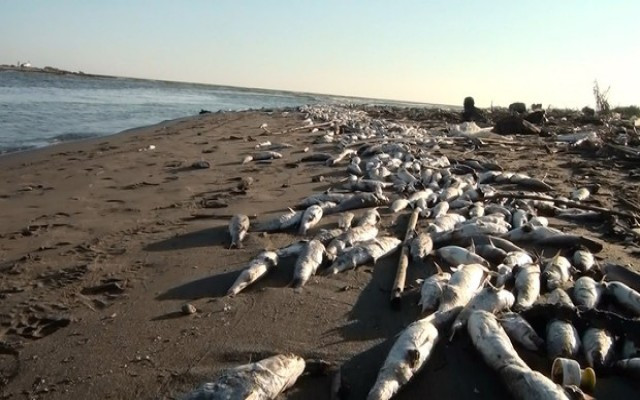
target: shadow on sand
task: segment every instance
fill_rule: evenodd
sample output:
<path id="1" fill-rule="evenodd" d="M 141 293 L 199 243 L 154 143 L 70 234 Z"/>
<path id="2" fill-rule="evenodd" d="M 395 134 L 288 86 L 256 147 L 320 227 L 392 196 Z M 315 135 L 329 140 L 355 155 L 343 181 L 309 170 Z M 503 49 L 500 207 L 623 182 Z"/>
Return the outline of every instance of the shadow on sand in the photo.
<path id="1" fill-rule="evenodd" d="M 144 247 L 144 251 L 166 251 L 180 249 L 186 249 L 199 247 L 218 246 L 228 246 L 230 240 L 227 226 L 220 226 L 218 227 L 204 229 L 176 236 L 153 243 L 149 244 Z"/>

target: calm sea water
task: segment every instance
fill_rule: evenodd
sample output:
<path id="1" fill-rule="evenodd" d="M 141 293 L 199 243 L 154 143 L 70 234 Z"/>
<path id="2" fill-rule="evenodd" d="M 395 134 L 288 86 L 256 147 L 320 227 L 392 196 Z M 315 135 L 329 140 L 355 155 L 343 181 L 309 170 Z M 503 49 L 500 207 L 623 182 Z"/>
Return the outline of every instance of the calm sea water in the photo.
<path id="1" fill-rule="evenodd" d="M 265 90 L 236 88 L 208 85 L 121 78 L 86 77 L 15 71 L 0 71 L 0 153 L 16 151 L 45 146 L 59 142 L 112 134 L 128 129 L 158 123 L 162 121 L 196 114 L 202 109 L 213 111 L 287 107 L 325 102 L 356 103 L 373 102 L 363 99 L 338 97 Z M 373 101 L 380 104 L 386 101 Z"/>

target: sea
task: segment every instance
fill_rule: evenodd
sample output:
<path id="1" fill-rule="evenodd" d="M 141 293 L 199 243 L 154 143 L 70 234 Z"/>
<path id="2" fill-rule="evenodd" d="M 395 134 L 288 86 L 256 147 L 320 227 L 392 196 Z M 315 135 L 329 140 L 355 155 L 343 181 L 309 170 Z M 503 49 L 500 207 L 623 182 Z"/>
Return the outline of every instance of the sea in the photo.
<path id="1" fill-rule="evenodd" d="M 399 102 L 395 101 L 257 89 L 190 83 L 125 78 L 15 71 L 0 71 L 0 154 L 42 147 L 62 142 L 114 134 L 128 129 L 156 124 L 164 121 L 198 114 L 202 109 L 213 112 L 271 108 L 295 107 L 307 104 L 329 103 L 352 104 L 369 104 L 428 107 L 433 104 Z"/>

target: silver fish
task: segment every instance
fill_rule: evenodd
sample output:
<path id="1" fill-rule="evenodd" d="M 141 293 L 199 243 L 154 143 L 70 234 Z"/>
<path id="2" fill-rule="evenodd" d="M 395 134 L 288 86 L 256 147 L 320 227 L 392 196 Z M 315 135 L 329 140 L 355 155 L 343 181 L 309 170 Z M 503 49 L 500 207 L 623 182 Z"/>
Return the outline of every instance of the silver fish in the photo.
<path id="1" fill-rule="evenodd" d="M 512 224 L 513 228 L 519 228 L 525 224 L 526 224 L 527 220 L 527 212 L 523 210 L 519 209 L 518 209 L 513 212 L 512 217 Z"/>
<path id="2" fill-rule="evenodd" d="M 378 229 L 374 226 L 370 225 L 363 226 L 355 227 L 348 230 L 331 241 L 326 250 L 328 259 L 332 260 L 343 250 L 347 247 L 353 246 L 353 243 L 375 239 L 378 233 Z"/>
<path id="3" fill-rule="evenodd" d="M 325 245 L 326 245 L 334 239 L 336 238 L 345 232 L 345 230 L 341 229 L 337 228 L 339 229 L 323 229 L 318 232 L 314 237 L 313 239 L 318 240 L 324 244 Z"/>
<path id="4" fill-rule="evenodd" d="M 517 310 L 524 310 L 530 308 L 537 299 L 540 293 L 540 267 L 536 264 L 529 264 L 522 267 L 518 266 L 514 267 L 516 299 L 514 308 Z"/>
<path id="5" fill-rule="evenodd" d="M 313 205 L 306 209 L 303 214 L 300 221 L 299 228 L 299 235 L 306 235 L 307 231 L 316 225 L 321 219 L 323 215 L 323 209 L 318 205 Z"/>
<path id="6" fill-rule="evenodd" d="M 588 250 L 584 249 L 580 249 L 575 251 L 573 255 L 573 263 L 576 268 L 581 271 L 585 272 L 591 269 L 595 264 L 595 260 L 593 254 Z"/>
<path id="7" fill-rule="evenodd" d="M 477 254 L 486 260 L 493 264 L 498 264 L 502 263 L 507 255 L 507 252 L 502 249 L 497 247 L 492 244 L 483 244 L 485 245 L 474 246 L 475 252 Z"/>
<path id="8" fill-rule="evenodd" d="M 439 203 L 430 210 L 430 217 L 434 219 L 436 219 L 445 215 L 446 215 L 449 209 L 449 203 L 446 201 L 440 201 Z"/>
<path id="9" fill-rule="evenodd" d="M 575 281 L 573 292 L 573 299 L 576 306 L 591 309 L 595 308 L 599 303 L 603 290 L 602 285 L 591 278 L 586 276 L 583 276 Z"/>
<path id="10" fill-rule="evenodd" d="M 574 308 L 574 304 L 569 296 L 566 291 L 560 288 L 556 288 L 548 294 L 546 301 L 547 304 L 551 304 Z"/>
<path id="11" fill-rule="evenodd" d="M 381 219 L 381 217 L 376 207 L 372 209 L 368 210 L 357 220 L 355 227 L 361 226 L 365 226 L 369 225 L 373 226 L 377 224 Z"/>
<path id="12" fill-rule="evenodd" d="M 343 185 L 344 189 L 353 191 L 368 192 L 382 193 L 383 189 L 385 189 L 393 184 L 383 182 L 378 180 L 370 180 L 358 178 L 350 181 Z"/>
<path id="13" fill-rule="evenodd" d="M 465 219 L 462 215 L 456 214 L 446 214 L 437 218 L 428 226 L 427 231 L 431 233 L 446 232 L 452 231 L 459 222 L 463 222 Z"/>
<path id="14" fill-rule="evenodd" d="M 557 255 L 548 262 L 542 275 L 542 279 L 546 284 L 547 290 L 551 291 L 562 286 L 571 279 L 571 263 L 564 256 Z"/>
<path id="15" fill-rule="evenodd" d="M 356 150 L 350 149 L 346 149 L 342 151 L 342 152 L 326 161 L 326 165 L 329 166 L 333 166 L 337 164 L 343 160 L 350 155 L 354 155 L 357 153 Z"/>
<path id="16" fill-rule="evenodd" d="M 395 251 L 400 246 L 401 241 L 394 237 L 388 236 L 359 243 L 353 247 L 346 249 L 333 263 L 327 270 L 327 274 L 335 274 L 371 262 L 375 263 L 379 259 Z"/>
<path id="17" fill-rule="evenodd" d="M 283 157 L 284 156 L 280 153 L 273 151 L 260 151 L 262 152 L 258 152 L 251 154 L 253 161 L 261 161 L 266 160 L 279 159 Z"/>
<path id="18" fill-rule="evenodd" d="M 571 323 L 561 320 L 552 320 L 547 326 L 546 340 L 547 348 L 547 354 L 550 359 L 554 359 L 560 357 L 574 359 L 581 345 L 578 333 Z"/>
<path id="19" fill-rule="evenodd" d="M 286 230 L 298 225 L 302 217 L 303 213 L 302 211 L 296 211 L 290 210 L 289 212 L 273 218 L 265 222 L 260 223 L 252 229 L 258 231 L 273 232 Z"/>
<path id="20" fill-rule="evenodd" d="M 581 201 L 585 200 L 589 197 L 591 193 L 590 192 L 587 188 L 580 188 L 578 189 L 577 189 L 571 193 L 571 200 L 577 201 Z"/>
<path id="21" fill-rule="evenodd" d="M 409 200 L 401 198 L 396 200 L 391 204 L 390 209 L 393 213 L 396 213 L 408 207 L 410 204 Z"/>
<path id="22" fill-rule="evenodd" d="M 433 319 L 428 317 L 414 322 L 407 327 L 400 335 L 392 347 L 382 367 L 379 372 L 375 383 L 368 395 L 366 400 L 390 400 L 404 384 L 410 381 L 413 377 L 424 365 L 430 356 L 439 336 L 437 328 L 434 326 Z"/>
<path id="23" fill-rule="evenodd" d="M 614 338 L 607 330 L 596 328 L 589 328 L 584 333 L 582 343 L 585 356 L 588 365 L 593 368 L 599 368 L 607 366 L 610 362 L 614 354 Z"/>
<path id="24" fill-rule="evenodd" d="M 250 220 L 246 215 L 240 214 L 235 214 L 231 219 L 229 225 L 229 232 L 231 237 L 231 241 L 230 248 L 236 247 L 237 248 L 243 248 L 242 242 L 246 236 L 249 229 L 250 224 Z"/>
<path id="25" fill-rule="evenodd" d="M 259 279 L 266 275 L 267 272 L 278 264 L 278 257 L 276 253 L 271 251 L 264 251 L 255 258 L 251 260 L 247 268 L 242 271 L 227 293 L 227 295 L 232 296 L 237 294 L 248 286 L 252 284 Z"/>
<path id="26" fill-rule="evenodd" d="M 298 256 L 306 246 L 308 242 L 307 240 L 300 240 L 284 247 L 277 249 L 273 250 L 277 255 L 279 260 L 280 259 L 294 256 Z"/>
<path id="27" fill-rule="evenodd" d="M 325 210 L 325 214 L 330 214 L 342 212 L 357 209 L 383 206 L 389 204 L 389 199 L 384 195 L 380 193 L 373 193 L 363 192 L 352 195 L 353 196 L 342 201 L 335 207 L 329 210 Z"/>
<path id="28" fill-rule="evenodd" d="M 291 354 L 280 354 L 260 361 L 223 371 L 215 381 L 204 384 L 194 391 L 185 396 L 182 400 L 210 400 L 231 399 L 274 400 L 278 395 L 294 385 L 299 376 L 304 372 L 305 362 L 301 357 Z"/>
<path id="29" fill-rule="evenodd" d="M 616 303 L 620 305 L 624 308 L 632 312 L 637 316 L 640 316 L 640 293 L 639 293 L 623 283 L 615 281 L 617 282 L 607 282 L 604 287 L 608 296 L 614 299 Z"/>
<path id="30" fill-rule="evenodd" d="M 355 216 L 354 214 L 350 212 L 346 212 L 341 215 L 338 220 L 338 228 L 345 230 L 350 228 L 353 220 Z"/>
<path id="31" fill-rule="evenodd" d="M 294 278 L 292 283 L 292 287 L 297 288 L 302 287 L 316 272 L 318 268 L 322 263 L 325 250 L 324 244 L 317 240 L 310 240 L 298 257 L 294 269 Z"/>
<path id="32" fill-rule="evenodd" d="M 354 194 L 348 193 L 326 192 L 328 193 L 320 193 L 312 195 L 306 198 L 299 203 L 298 207 L 305 209 L 313 205 L 317 205 L 321 203 L 329 201 L 332 202 L 339 203 L 345 200 L 354 196 Z"/>
<path id="33" fill-rule="evenodd" d="M 429 310 L 433 310 L 437 308 L 443 293 L 444 287 L 451 278 L 451 273 L 439 272 L 425 279 L 421 287 L 421 297 L 418 304 L 421 306 L 423 313 Z"/>
<path id="34" fill-rule="evenodd" d="M 492 287 L 485 287 L 474 296 L 461 311 L 456 318 L 451 328 L 451 333 L 450 340 L 456 332 L 456 331 L 464 327 L 467 323 L 469 317 L 474 311 L 483 310 L 495 314 L 501 311 L 508 309 L 513 306 L 515 299 L 514 295 L 509 291 Z"/>
<path id="35" fill-rule="evenodd" d="M 442 314 L 442 318 L 446 321 L 451 316 L 456 315 L 473 297 L 485 280 L 486 270 L 484 266 L 480 264 L 470 264 L 466 265 L 462 265 L 452 274 L 451 278 L 444 288 L 438 311 Z"/>
<path id="36" fill-rule="evenodd" d="M 615 362 L 614 367 L 616 371 L 619 371 L 630 377 L 637 379 L 640 379 L 640 358 L 636 358 L 624 359 Z"/>
<path id="37" fill-rule="evenodd" d="M 432 252 L 433 248 L 433 244 L 430 234 L 422 232 L 414 237 L 410 244 L 410 254 L 415 262 L 423 259 Z"/>
<path id="38" fill-rule="evenodd" d="M 481 217 L 485 215 L 485 209 L 482 203 L 477 202 L 469 209 L 468 214 L 469 218 L 472 218 Z"/>
<path id="39" fill-rule="evenodd" d="M 540 338 L 533 328 L 520 314 L 510 312 L 502 314 L 499 318 L 500 323 L 511 340 L 528 350 L 533 351 L 537 351 L 541 350 L 544 344 L 544 340 Z"/>
<path id="40" fill-rule="evenodd" d="M 456 266 L 462 264 L 480 264 L 486 266 L 490 266 L 489 262 L 476 254 L 464 248 L 457 246 L 446 246 L 440 248 L 435 251 L 436 256 L 452 266 Z"/>
<path id="41" fill-rule="evenodd" d="M 475 347 L 480 353 L 487 364 L 498 372 L 514 399 L 537 400 L 543 399 L 547 400 L 569 400 L 562 390 L 544 375 L 536 371 L 531 370 L 528 366 L 518 355 L 507 335 L 499 324 L 493 314 L 483 311 L 475 311 L 469 318 L 467 328 L 472 341 Z"/>

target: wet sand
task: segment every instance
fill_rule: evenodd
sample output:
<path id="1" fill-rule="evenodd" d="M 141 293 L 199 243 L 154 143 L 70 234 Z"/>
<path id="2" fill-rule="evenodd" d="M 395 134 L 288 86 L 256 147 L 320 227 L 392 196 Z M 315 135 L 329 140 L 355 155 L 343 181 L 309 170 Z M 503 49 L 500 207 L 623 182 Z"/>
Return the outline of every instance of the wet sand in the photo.
<path id="1" fill-rule="evenodd" d="M 322 163 L 298 163 L 304 147 L 335 152 L 334 145 L 313 145 L 318 133 L 302 131 L 281 135 L 269 134 L 258 127 L 266 122 L 271 133 L 303 125 L 303 114 L 275 111 L 206 114 L 101 138 L 0 157 L 0 219 L 0 399 L 59 399 L 82 398 L 119 399 L 172 399 L 205 381 L 221 368 L 244 363 L 278 352 L 294 352 L 306 358 L 319 358 L 344 364 L 343 371 L 352 399 L 364 399 L 396 335 L 418 316 L 417 297 L 407 296 L 400 311 L 389 308 L 389 293 L 394 276 L 397 254 L 365 267 L 330 277 L 313 277 L 300 293 L 289 288 L 295 259 L 286 259 L 274 273 L 232 299 L 224 296 L 244 264 L 264 248 L 277 248 L 298 239 L 294 234 L 250 234 L 243 249 L 229 249 L 227 226 L 230 216 L 239 212 L 260 218 L 283 211 L 308 195 L 325 190 L 344 177 L 344 168 L 328 168 Z M 469 156 L 489 158 L 509 170 L 529 173 L 569 192 L 573 187 L 596 180 L 604 186 L 595 199 L 604 206 L 617 207 L 616 196 L 622 191 L 637 199 L 638 183 L 629 183 L 624 171 L 615 169 L 605 160 L 584 160 L 577 154 L 549 154 L 541 139 L 533 138 L 525 145 L 497 145 L 474 150 L 460 145 L 440 150 L 449 157 Z M 424 370 L 398 395 L 398 399 L 432 398 L 481 399 L 510 398 L 499 380 L 476 353 L 466 335 L 461 335 L 452 343 L 440 343 Z M 607 240 L 602 258 L 624 264 L 637 261 L 625 244 L 599 236 L 598 226 L 555 221 L 553 225 Z M 329 377 L 304 377 L 281 397 L 291 399 L 329 399 Z M 256 144 L 267 140 L 295 145 L 282 151 L 284 157 L 267 164 L 240 164 L 243 156 L 253 151 Z M 621 377 L 601 377 L 595 395 L 600 399 L 626 398 L 640 387 Z M 394 216 L 383 215 L 383 228 L 401 237 L 408 215 Z M 543 370 L 550 370 L 550 362 L 530 353 L 524 356 Z M 426 275 L 425 269 L 410 267 L 408 283 Z M 250 176 L 255 182 L 246 192 L 236 189 L 241 179 Z M 334 226 L 338 216 L 330 216 L 311 232 Z M 185 317 L 179 309 L 189 301 L 199 312 Z M 195 169 L 190 166 L 197 161 L 208 161 L 210 169 Z M 208 208 L 214 199 L 228 203 L 226 208 Z M 325 181 L 313 182 L 315 176 L 325 176 Z"/>

